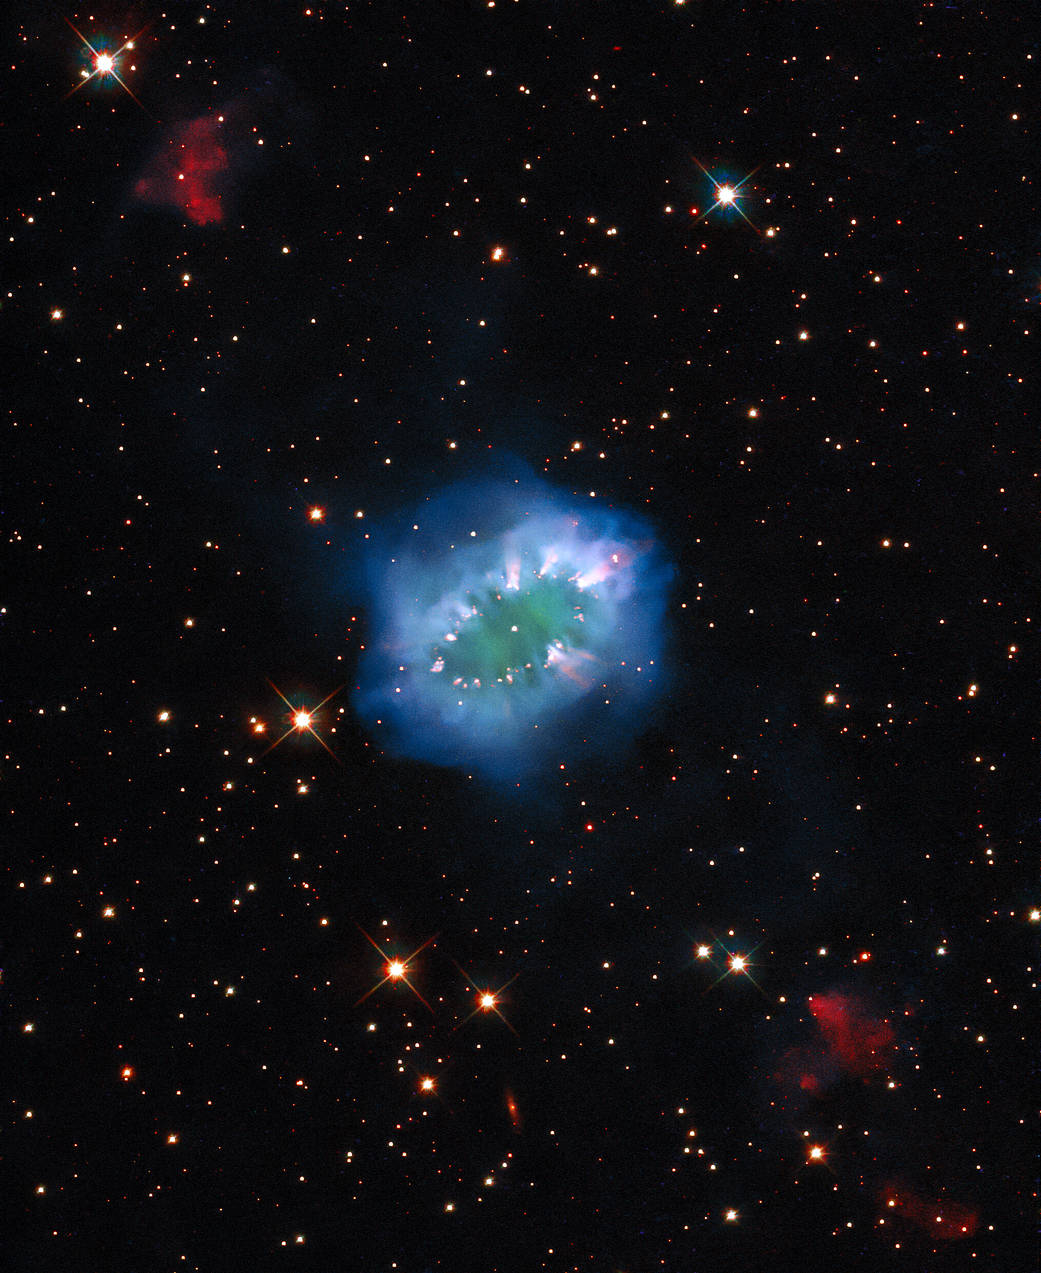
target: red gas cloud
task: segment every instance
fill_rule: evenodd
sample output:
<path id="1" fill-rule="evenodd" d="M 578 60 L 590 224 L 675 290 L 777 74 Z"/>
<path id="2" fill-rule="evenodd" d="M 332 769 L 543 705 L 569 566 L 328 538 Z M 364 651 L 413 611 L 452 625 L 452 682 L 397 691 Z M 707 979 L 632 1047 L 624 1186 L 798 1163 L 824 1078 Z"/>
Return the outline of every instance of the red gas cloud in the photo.
<path id="1" fill-rule="evenodd" d="M 193 223 L 201 226 L 222 221 L 224 217 L 222 202 L 230 166 L 227 148 L 221 135 L 222 121 L 215 115 L 204 115 L 173 126 L 164 144 L 154 156 L 134 186 L 134 194 L 141 202 L 178 209 Z"/>
<path id="2" fill-rule="evenodd" d="M 884 1219 L 899 1218 L 927 1232 L 932 1238 L 948 1241 L 958 1240 L 974 1235 L 979 1225 L 978 1213 L 974 1208 L 950 1200 L 942 1196 L 935 1200 L 925 1198 L 908 1188 L 893 1184 L 882 1189 L 879 1197 Z"/>
<path id="3" fill-rule="evenodd" d="M 781 1057 L 773 1078 L 781 1088 L 786 1101 L 798 1107 L 815 1098 L 824 1097 L 834 1086 L 839 1075 L 838 1067 L 829 1055 L 820 1048 L 797 1047 L 789 1050 Z"/>
<path id="4" fill-rule="evenodd" d="M 270 172 L 279 163 L 292 165 L 297 178 L 307 161 L 307 140 L 311 132 L 309 113 L 300 103 L 293 83 L 275 70 L 259 68 L 248 85 L 205 113 L 169 124 L 133 184 L 133 195 L 142 203 L 173 210 L 198 227 L 222 224 L 238 213 L 237 200 L 254 178 Z"/>
<path id="5" fill-rule="evenodd" d="M 844 1071 L 863 1079 L 886 1067 L 895 1041 L 894 1030 L 887 1020 L 876 1018 L 868 1010 L 864 1002 L 853 995 L 837 991 L 811 996 L 808 1002 L 828 1050 Z"/>
<path id="6" fill-rule="evenodd" d="M 791 1048 L 782 1055 L 773 1076 L 782 1093 L 784 1102 L 794 1110 L 812 1102 L 830 1098 L 845 1075 L 865 1081 L 888 1069 L 895 1043 L 895 1033 L 889 1021 L 873 1015 L 864 999 L 849 991 L 830 990 L 809 998 L 808 1004 L 819 1031 L 812 1044 Z"/>

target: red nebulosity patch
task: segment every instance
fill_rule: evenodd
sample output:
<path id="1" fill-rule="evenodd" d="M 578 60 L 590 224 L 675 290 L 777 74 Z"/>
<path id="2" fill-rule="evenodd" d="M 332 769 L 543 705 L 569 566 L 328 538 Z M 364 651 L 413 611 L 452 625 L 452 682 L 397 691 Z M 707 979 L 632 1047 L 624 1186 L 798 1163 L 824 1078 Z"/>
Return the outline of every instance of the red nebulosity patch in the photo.
<path id="1" fill-rule="evenodd" d="M 809 1006 L 829 1050 L 841 1067 L 850 1074 L 866 1079 L 873 1073 L 885 1067 L 895 1039 L 894 1031 L 889 1022 L 872 1016 L 862 1001 L 850 994 L 833 991 L 822 995 L 810 996 Z"/>
<path id="2" fill-rule="evenodd" d="M 897 1217 L 925 1231 L 929 1236 L 938 1240 L 953 1241 L 972 1236 L 979 1226 L 979 1215 L 975 1209 L 966 1205 L 950 1201 L 942 1197 L 934 1201 L 922 1197 L 912 1190 L 894 1185 L 883 1189 L 879 1195 L 884 1218 Z"/>
<path id="3" fill-rule="evenodd" d="M 826 1096 L 834 1086 L 839 1075 L 835 1062 L 822 1049 L 792 1048 L 781 1057 L 773 1077 L 781 1089 L 784 1103 L 797 1107 L 811 1099 Z"/>
<path id="4" fill-rule="evenodd" d="M 222 125 L 216 116 L 204 115 L 177 125 L 172 130 L 165 145 L 154 157 L 134 187 L 134 194 L 141 202 L 180 209 L 190 221 L 199 226 L 221 222 L 224 217 L 222 202 L 226 177 L 230 166 L 228 152 L 220 136 Z"/>

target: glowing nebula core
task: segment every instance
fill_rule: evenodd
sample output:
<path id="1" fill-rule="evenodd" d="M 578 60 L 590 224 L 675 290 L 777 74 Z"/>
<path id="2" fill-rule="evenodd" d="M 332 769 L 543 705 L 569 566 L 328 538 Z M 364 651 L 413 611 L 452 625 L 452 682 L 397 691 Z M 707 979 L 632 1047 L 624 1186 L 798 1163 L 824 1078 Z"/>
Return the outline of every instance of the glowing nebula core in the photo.
<path id="1" fill-rule="evenodd" d="M 662 559 L 650 529 L 638 518 L 598 507 L 563 508 L 545 485 L 528 479 L 523 482 L 468 483 L 445 492 L 381 541 L 367 579 L 376 628 L 353 698 L 357 712 L 389 751 L 509 781 L 549 763 L 564 763 L 574 755 L 603 758 L 639 729 L 646 711 L 663 686 L 663 621 L 672 570 Z"/>

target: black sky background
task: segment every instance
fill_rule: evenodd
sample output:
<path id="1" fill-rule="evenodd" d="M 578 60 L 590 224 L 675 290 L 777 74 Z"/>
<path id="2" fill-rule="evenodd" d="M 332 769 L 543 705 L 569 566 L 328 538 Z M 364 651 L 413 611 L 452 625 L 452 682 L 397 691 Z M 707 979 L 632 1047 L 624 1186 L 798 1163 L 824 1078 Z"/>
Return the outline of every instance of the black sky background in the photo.
<path id="1" fill-rule="evenodd" d="M 851 1268 L 929 1271 L 1035 1268 L 1036 1104 L 1038 422 L 1037 24 L 1028 6 L 861 3 L 532 4 L 240 5 L 65 11 L 18 3 L 5 16 L 4 430 L 0 491 L 7 565 L 0 607 L 4 838 L 5 1230 L 18 1269 L 289 1267 L 429 1270 Z M 350 713 L 357 658 L 373 627 L 360 578 L 373 533 L 453 482 L 478 479 L 512 456 L 568 496 L 647 517 L 676 568 L 668 630 L 670 690 L 613 758 L 585 758 L 582 741 L 516 793 L 386 753 Z M 220 114 L 226 166 L 207 187 L 220 213 L 200 226 L 182 204 L 139 197 L 182 129 Z M 83 48 L 64 16 L 98 48 L 140 32 L 125 82 L 77 84 Z M 300 706 L 330 698 L 317 729 L 263 751 L 288 726 L 274 685 Z M 418 997 L 385 976 L 367 934 L 409 964 Z M 741 216 L 716 207 L 706 173 L 742 184 Z M 836 1004 L 849 1033 L 828 1036 L 810 1002 Z M 503 988 L 500 1016 L 469 1013 L 483 987 Z M 748 953 L 751 976 L 726 972 L 731 954 Z"/>

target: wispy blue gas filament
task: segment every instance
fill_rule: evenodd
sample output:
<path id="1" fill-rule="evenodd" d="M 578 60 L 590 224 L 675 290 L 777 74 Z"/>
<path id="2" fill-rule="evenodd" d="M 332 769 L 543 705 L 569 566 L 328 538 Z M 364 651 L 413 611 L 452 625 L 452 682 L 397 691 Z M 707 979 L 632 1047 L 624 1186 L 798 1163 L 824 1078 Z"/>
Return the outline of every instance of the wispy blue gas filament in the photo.
<path id="1" fill-rule="evenodd" d="M 524 483 L 476 483 L 453 489 L 426 507 L 367 579 L 376 616 L 376 635 L 363 662 L 354 701 L 357 711 L 391 752 L 473 771 L 492 779 L 513 779 L 550 762 L 565 762 L 575 748 L 584 756 L 602 756 L 639 728 L 643 712 L 661 688 L 662 621 L 671 570 L 663 564 L 648 528 L 634 517 L 598 509 L 561 509 L 546 488 L 529 480 Z"/>

